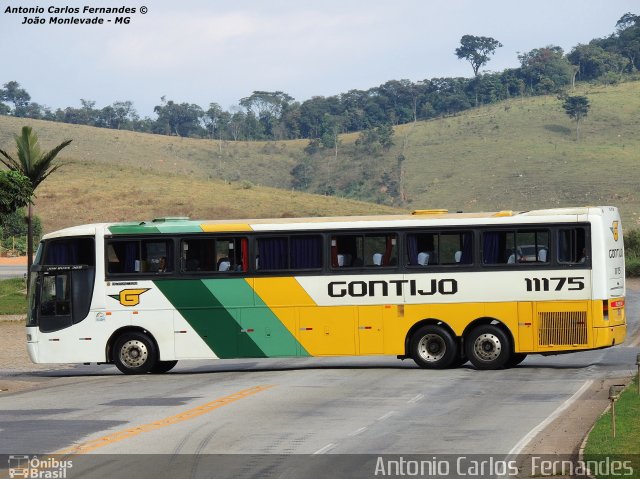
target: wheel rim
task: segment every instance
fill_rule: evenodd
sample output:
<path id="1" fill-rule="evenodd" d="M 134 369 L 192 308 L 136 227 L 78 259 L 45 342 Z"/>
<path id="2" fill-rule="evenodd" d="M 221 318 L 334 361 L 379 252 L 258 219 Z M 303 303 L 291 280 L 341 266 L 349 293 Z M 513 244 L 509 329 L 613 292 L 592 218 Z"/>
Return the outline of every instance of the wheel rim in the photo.
<path id="1" fill-rule="evenodd" d="M 126 366 L 130 368 L 136 368 L 142 366 L 147 360 L 149 352 L 147 346 L 142 342 L 138 340 L 129 340 L 121 347 L 120 354 L 120 361 Z"/>
<path id="2" fill-rule="evenodd" d="M 474 353 L 477 358 L 484 361 L 494 361 L 500 356 L 502 349 L 502 345 L 500 339 L 496 336 L 492 334 L 482 334 L 474 341 Z"/>
<path id="3" fill-rule="evenodd" d="M 446 352 L 446 344 L 441 336 L 434 334 L 427 334 L 421 338 L 418 344 L 418 353 L 423 360 L 430 362 L 434 362 L 443 358 Z"/>

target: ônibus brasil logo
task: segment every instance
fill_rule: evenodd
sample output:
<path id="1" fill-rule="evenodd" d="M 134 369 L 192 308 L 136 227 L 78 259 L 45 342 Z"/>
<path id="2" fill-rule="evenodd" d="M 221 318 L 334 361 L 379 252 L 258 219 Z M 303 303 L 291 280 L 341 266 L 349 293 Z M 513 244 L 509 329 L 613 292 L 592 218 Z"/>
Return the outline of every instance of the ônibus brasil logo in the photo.
<path id="1" fill-rule="evenodd" d="M 61 460 L 50 457 L 44 459 L 40 459 L 36 456 L 31 457 L 27 455 L 10 455 L 8 459 L 9 473 L 9 477 L 12 478 L 57 479 L 67 479 L 67 470 L 73 467 L 72 460 Z"/>

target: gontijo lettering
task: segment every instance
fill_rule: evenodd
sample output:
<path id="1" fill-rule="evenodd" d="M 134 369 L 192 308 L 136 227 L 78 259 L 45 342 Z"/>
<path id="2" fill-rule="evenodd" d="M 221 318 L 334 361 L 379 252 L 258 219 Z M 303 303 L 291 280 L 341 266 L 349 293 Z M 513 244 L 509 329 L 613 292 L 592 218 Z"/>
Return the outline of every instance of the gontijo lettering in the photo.
<path id="1" fill-rule="evenodd" d="M 328 295 L 331 297 L 339 297 L 352 296 L 350 297 L 379 296 L 386 297 L 391 295 L 400 297 L 405 294 L 405 289 L 408 294 L 412 296 L 429 296 L 437 294 L 446 295 L 455 295 L 458 291 L 458 282 L 454 279 L 432 279 L 419 284 L 417 280 L 395 280 L 345 281 L 336 281 L 328 283 Z"/>

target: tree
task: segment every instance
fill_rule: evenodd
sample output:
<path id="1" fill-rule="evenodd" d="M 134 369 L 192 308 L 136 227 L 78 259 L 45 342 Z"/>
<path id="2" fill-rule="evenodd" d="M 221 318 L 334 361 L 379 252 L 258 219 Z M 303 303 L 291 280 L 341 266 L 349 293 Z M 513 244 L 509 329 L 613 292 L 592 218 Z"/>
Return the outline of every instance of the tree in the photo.
<path id="1" fill-rule="evenodd" d="M 550 45 L 546 47 L 532 50 L 518 56 L 521 63 L 521 73 L 531 92 L 538 94 L 544 94 L 556 92 L 566 85 L 570 84 L 574 74 L 575 70 L 564 55 L 563 49 L 558 46 Z"/>
<path id="2" fill-rule="evenodd" d="M 200 122 L 204 115 L 204 111 L 198 105 L 185 103 L 178 104 L 170 100 L 167 101 L 165 96 L 161 96 L 162 105 L 154 106 L 154 111 L 158 116 L 156 123 L 156 132 L 161 134 L 176 135 L 182 137 L 192 136 L 201 133 L 201 127 Z"/>
<path id="3" fill-rule="evenodd" d="M 10 170 L 18 172 L 29 179 L 32 192 L 31 199 L 38 185 L 63 165 L 59 163 L 54 165 L 54 160 L 61 150 L 68 146 L 72 140 L 66 140 L 51 150 L 43 152 L 40 147 L 38 138 L 30 126 L 24 126 L 20 135 L 14 135 L 17 148 L 17 159 L 0 149 L 0 161 Z M 33 213 L 32 208 L 33 202 L 29 200 L 28 207 L 27 224 L 28 228 L 27 241 L 27 249 L 28 273 L 29 279 L 33 256 L 33 234 L 32 221 Z"/>
<path id="4" fill-rule="evenodd" d="M 464 35 L 461 39 L 461 46 L 456 48 L 455 52 L 458 58 L 467 60 L 471 64 L 475 77 L 478 77 L 480 68 L 488 63 L 490 55 L 494 54 L 496 49 L 503 46 L 500 42 L 490 37 L 468 35 Z"/>
<path id="5" fill-rule="evenodd" d="M 23 111 L 30 102 L 31 98 L 27 91 L 21 88 L 18 82 L 13 81 L 4 84 L 4 89 L 0 89 L 0 101 L 12 102 L 14 106 L 13 113 L 14 116 L 24 116 Z"/>
<path id="6" fill-rule="evenodd" d="M 576 125 L 577 140 L 579 140 L 580 126 L 581 121 L 586 117 L 590 108 L 589 99 L 585 96 L 566 96 L 562 105 L 567 115 L 576 121 Z"/>
<path id="7" fill-rule="evenodd" d="M 629 60 L 618 53 L 605 51 L 602 47 L 595 45 L 582 45 L 578 44 L 567 57 L 570 62 L 578 67 L 579 80 L 590 80 L 599 78 L 609 74 L 621 74 L 629 62 Z"/>
<path id="8" fill-rule="evenodd" d="M 29 178 L 16 171 L 8 170 L 10 171 L 0 171 L 0 216 L 15 212 L 18 209 L 26 205 L 30 202 L 33 192 Z"/>

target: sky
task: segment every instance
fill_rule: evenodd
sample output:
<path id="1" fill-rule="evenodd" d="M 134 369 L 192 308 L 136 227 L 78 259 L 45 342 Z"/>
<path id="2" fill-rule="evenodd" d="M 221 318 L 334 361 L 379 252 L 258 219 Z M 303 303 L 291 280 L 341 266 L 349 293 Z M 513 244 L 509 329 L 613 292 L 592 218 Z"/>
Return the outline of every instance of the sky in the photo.
<path id="1" fill-rule="evenodd" d="M 283 91 L 301 102 L 315 96 L 331 96 L 355 89 L 365 90 L 392 80 L 408 79 L 414 82 L 435 77 L 472 76 L 471 66 L 454 55 L 463 35 L 490 36 L 503 43 L 484 70 L 497 71 L 519 66 L 518 54 L 549 45 L 561 46 L 567 53 L 576 45 L 613 34 L 617 20 L 626 12 L 640 13 L 637 0 L 541 0 L 526 2 L 505 0 L 217 0 L 0 0 L 0 85 L 15 80 L 30 93 L 33 101 L 52 108 L 81 107 L 80 99 L 95 101 L 98 109 L 118 101 L 131 100 L 140 115 L 154 118 L 153 109 L 162 99 L 198 104 L 206 110 L 213 101 L 227 110 L 237 107 L 239 100 L 257 90 Z M 84 7 L 135 7 L 129 24 L 107 23 L 118 15 L 81 13 Z M 103 25 L 49 25 L 50 17 L 103 18 Z M 48 14 L 49 7 L 80 7 L 80 14 Z M 6 8 L 44 8 L 44 14 L 5 13 Z M 46 24 L 22 24 L 25 17 L 45 19 Z"/>

